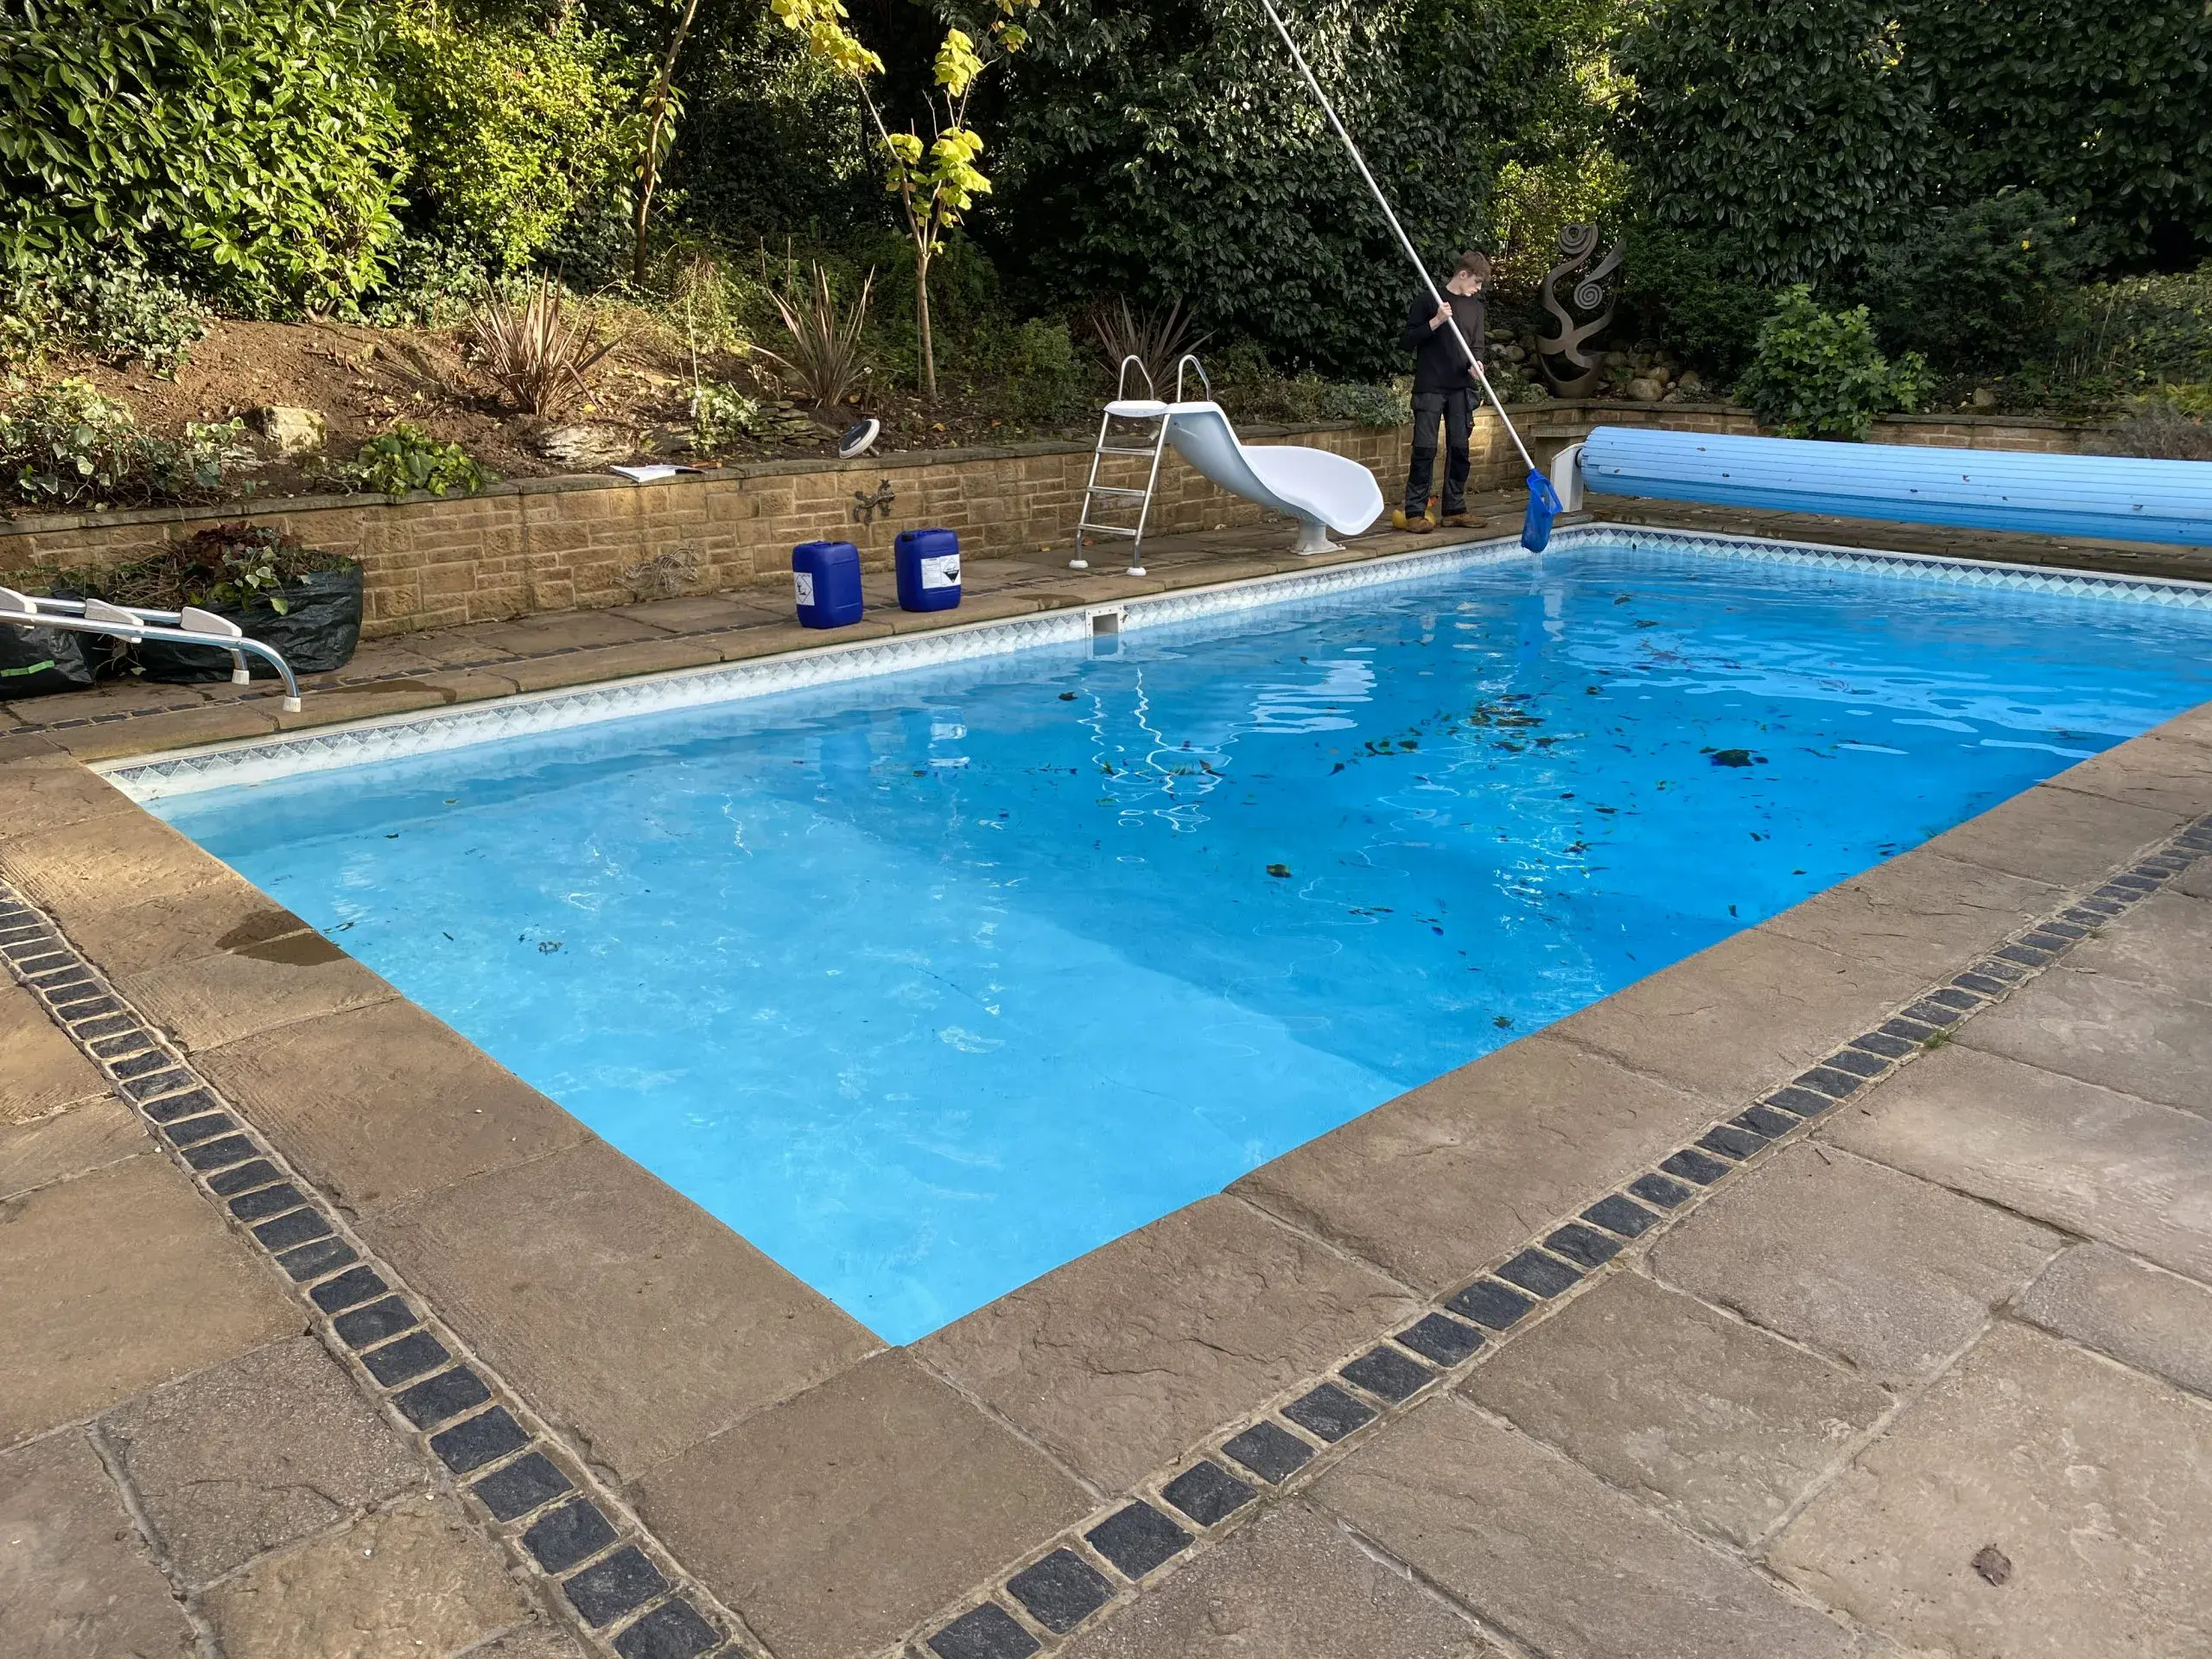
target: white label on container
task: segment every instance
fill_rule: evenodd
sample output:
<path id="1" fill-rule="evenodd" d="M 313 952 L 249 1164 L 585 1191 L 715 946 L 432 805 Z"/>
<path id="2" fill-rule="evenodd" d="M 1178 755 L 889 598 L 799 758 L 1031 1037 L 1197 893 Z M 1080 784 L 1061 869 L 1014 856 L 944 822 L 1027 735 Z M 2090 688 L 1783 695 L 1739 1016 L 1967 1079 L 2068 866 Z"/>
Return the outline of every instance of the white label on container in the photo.
<path id="1" fill-rule="evenodd" d="M 810 608 L 816 604 L 813 574 L 804 570 L 794 570 L 793 576 L 797 605 Z"/>
<path id="2" fill-rule="evenodd" d="M 960 555 L 956 554 L 923 558 L 918 561 L 921 588 L 925 590 L 957 588 L 960 585 Z"/>

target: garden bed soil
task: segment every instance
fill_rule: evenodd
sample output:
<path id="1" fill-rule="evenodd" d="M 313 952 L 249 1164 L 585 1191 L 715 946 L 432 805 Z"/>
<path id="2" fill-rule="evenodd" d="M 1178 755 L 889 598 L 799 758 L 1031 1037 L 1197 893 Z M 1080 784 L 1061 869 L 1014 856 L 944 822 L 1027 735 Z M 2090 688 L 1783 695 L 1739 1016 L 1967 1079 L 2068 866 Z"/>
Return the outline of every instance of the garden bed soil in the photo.
<path id="1" fill-rule="evenodd" d="M 315 410 L 328 424 L 323 454 L 289 461 L 270 454 L 247 475 L 248 493 L 257 497 L 331 493 L 331 469 L 397 420 L 412 421 L 441 442 L 454 442 L 502 477 L 549 476 L 594 468 L 546 457 L 532 442 L 546 430 L 579 423 L 616 429 L 632 438 L 632 459 L 695 464 L 830 457 L 843 428 L 865 415 L 882 421 L 881 448 L 897 450 L 951 448 L 1066 435 L 1061 428 L 1020 426 L 992 413 L 988 395 L 950 391 L 932 406 L 906 391 L 871 392 L 844 410 L 812 412 L 819 435 L 810 440 L 741 441 L 717 453 L 701 454 L 689 447 L 691 361 L 680 345 L 638 335 L 620 346 L 588 375 L 591 392 L 550 419 L 506 410 L 466 362 L 456 330 L 378 329 L 329 321 L 285 322 L 217 320 L 171 380 L 140 365 L 120 368 L 86 358 L 57 354 L 47 363 L 48 377 L 79 376 L 131 410 L 144 429 L 166 436 L 179 435 L 188 422 L 247 417 L 270 405 Z M 739 356 L 702 356 L 700 375 L 771 398 L 781 395 Z"/>

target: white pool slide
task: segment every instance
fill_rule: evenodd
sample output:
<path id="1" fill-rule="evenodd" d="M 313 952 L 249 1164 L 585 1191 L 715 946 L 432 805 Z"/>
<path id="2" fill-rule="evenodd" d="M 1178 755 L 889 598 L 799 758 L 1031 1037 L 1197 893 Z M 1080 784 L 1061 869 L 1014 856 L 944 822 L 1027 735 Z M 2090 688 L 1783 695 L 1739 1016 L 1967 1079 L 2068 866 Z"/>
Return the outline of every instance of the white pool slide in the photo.
<path id="1" fill-rule="evenodd" d="M 1300 446 L 1243 444 L 1219 404 L 1209 400 L 1169 403 L 1130 398 L 1109 405 L 1109 412 L 1119 419 L 1166 419 L 1166 441 L 1193 467 L 1220 487 L 1298 522 L 1300 530 L 1294 550 L 1303 555 L 1332 550 L 1329 533 L 1349 537 L 1363 531 L 1383 512 L 1383 498 L 1370 471 L 1358 461 L 1328 451 Z"/>

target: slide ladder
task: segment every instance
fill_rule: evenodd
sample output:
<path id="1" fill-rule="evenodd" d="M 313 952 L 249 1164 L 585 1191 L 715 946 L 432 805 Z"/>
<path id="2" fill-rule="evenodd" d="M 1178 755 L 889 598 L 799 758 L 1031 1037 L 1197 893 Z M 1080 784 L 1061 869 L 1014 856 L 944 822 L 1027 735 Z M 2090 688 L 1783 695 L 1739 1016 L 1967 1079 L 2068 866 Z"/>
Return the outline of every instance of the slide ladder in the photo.
<path id="1" fill-rule="evenodd" d="M 1338 550 L 1329 534 L 1357 535 L 1370 527 L 1383 511 L 1383 499 L 1370 471 L 1357 461 L 1331 451 L 1290 445 L 1244 446 L 1211 393 L 1210 382 L 1194 353 L 1179 361 L 1175 402 L 1125 397 L 1128 366 L 1134 363 L 1150 391 L 1151 377 L 1134 357 L 1125 360 L 1116 399 L 1106 405 L 1071 568 L 1088 569 L 1084 550 L 1089 536 L 1127 536 L 1133 541 L 1129 575 L 1142 575 L 1141 542 L 1165 447 L 1173 447 L 1192 468 L 1219 487 L 1299 524 L 1294 552 L 1304 556 Z M 1147 459 L 1149 468 L 1143 488 L 1099 485 L 1098 475 L 1108 454 Z M 1150 448 L 1109 442 L 1116 422 L 1158 423 Z M 1102 499 L 1109 507 L 1135 503 L 1135 526 L 1102 522 L 1096 515 Z M 1206 397 L 1188 402 L 1182 397 L 1185 376 L 1195 372 Z"/>
<path id="2" fill-rule="evenodd" d="M 1145 575 L 1141 556 L 1142 538 L 1166 440 L 1171 406 L 1159 400 L 1149 372 L 1134 353 L 1122 359 L 1115 400 L 1108 404 L 1102 416 L 1070 569 L 1088 569 L 1087 550 L 1090 537 L 1128 537 L 1132 544 L 1128 575 Z M 1099 482 L 1109 456 L 1141 460 L 1148 463 L 1142 487 Z M 1150 443 L 1112 442 L 1117 421 L 1125 428 L 1152 423 L 1155 429 Z M 1147 397 L 1134 399 L 1128 396 L 1129 373 L 1133 365 L 1144 382 Z M 1114 521 L 1135 512 L 1135 524 Z"/>

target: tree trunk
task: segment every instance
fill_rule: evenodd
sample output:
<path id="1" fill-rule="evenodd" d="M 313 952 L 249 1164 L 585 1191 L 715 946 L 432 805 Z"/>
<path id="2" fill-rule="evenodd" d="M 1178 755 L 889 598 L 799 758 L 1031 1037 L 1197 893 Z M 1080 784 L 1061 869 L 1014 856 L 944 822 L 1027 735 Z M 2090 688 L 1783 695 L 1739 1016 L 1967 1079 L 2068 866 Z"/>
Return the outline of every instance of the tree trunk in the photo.
<path id="1" fill-rule="evenodd" d="M 930 252 L 918 239 L 916 245 L 917 309 L 918 336 L 921 356 L 922 389 L 925 400 L 934 404 L 938 393 L 928 288 Z"/>
<path id="2" fill-rule="evenodd" d="M 659 143 L 668 109 L 673 72 L 679 53 L 696 14 L 699 0 L 688 0 L 671 41 L 650 101 L 652 111 L 641 160 L 639 188 L 633 219 L 632 281 L 642 284 L 645 276 L 648 250 L 647 233 L 650 208 L 656 185 Z"/>

